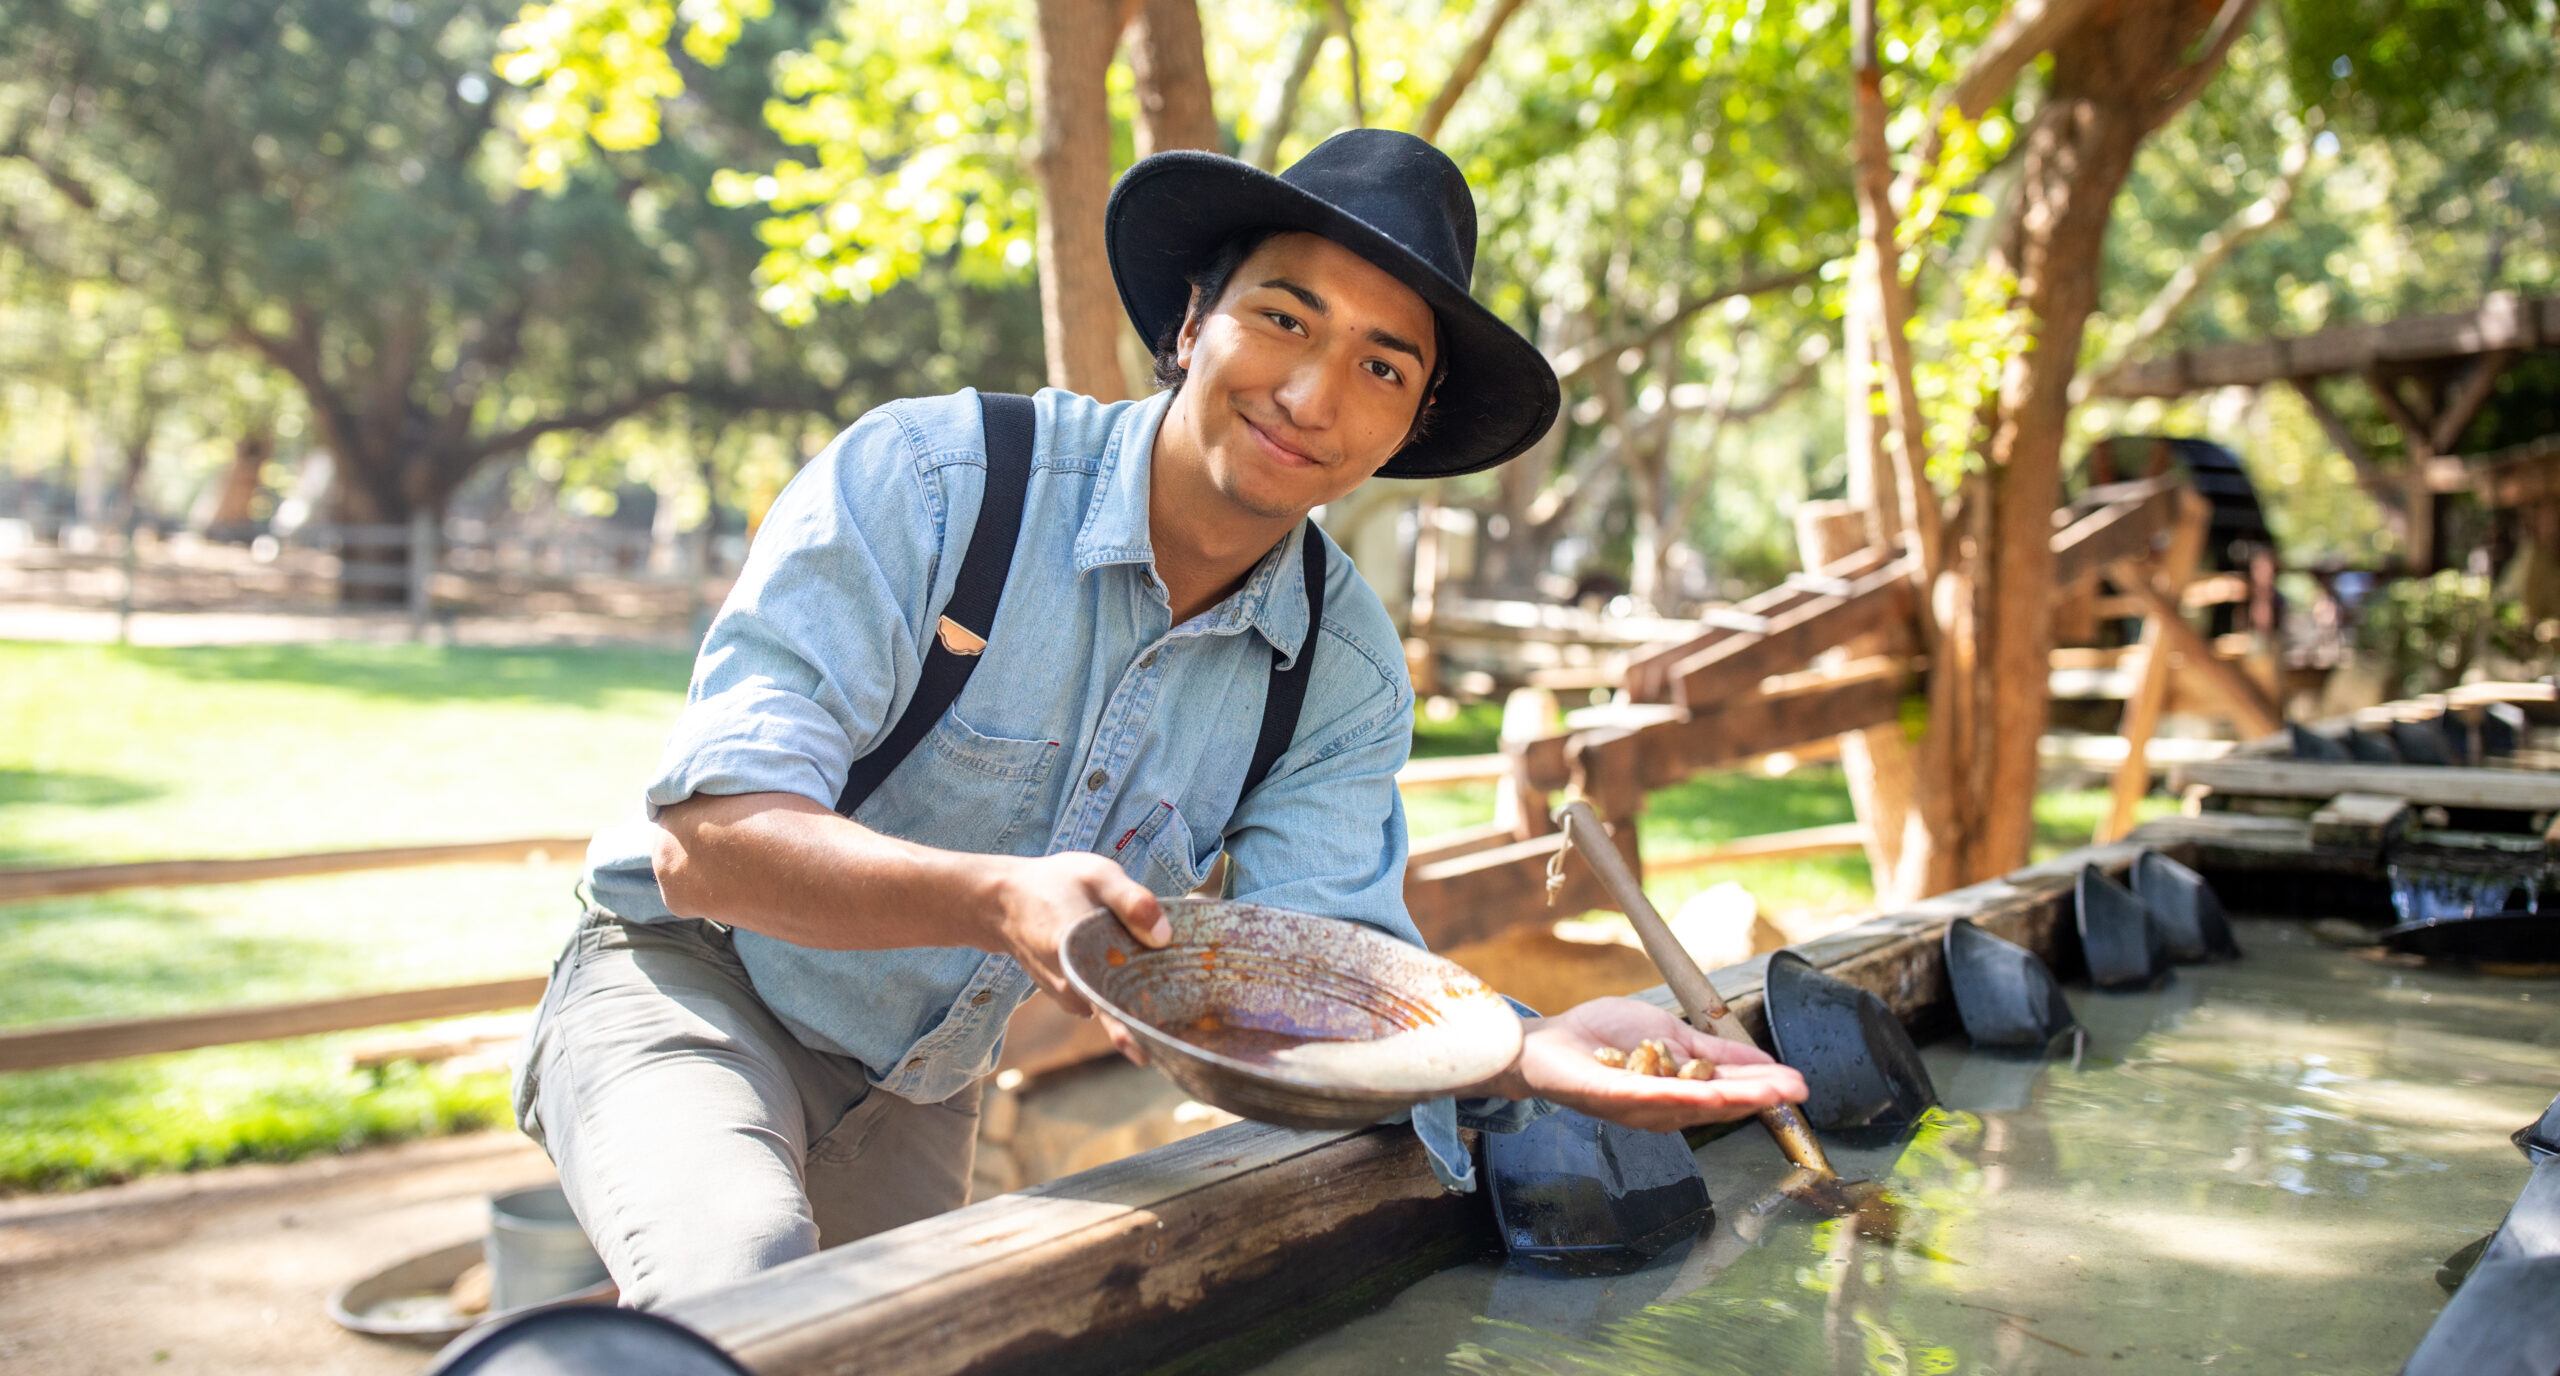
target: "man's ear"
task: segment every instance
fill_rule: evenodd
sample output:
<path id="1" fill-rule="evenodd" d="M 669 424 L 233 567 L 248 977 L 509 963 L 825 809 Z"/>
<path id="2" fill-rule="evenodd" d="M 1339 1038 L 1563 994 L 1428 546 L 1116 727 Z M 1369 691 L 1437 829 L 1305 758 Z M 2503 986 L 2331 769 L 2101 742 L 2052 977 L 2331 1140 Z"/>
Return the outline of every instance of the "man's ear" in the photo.
<path id="1" fill-rule="evenodd" d="M 1194 347 L 1202 322 L 1202 292 L 1196 285 L 1192 290 L 1184 322 L 1177 335 L 1175 347 L 1175 363 L 1186 371 L 1191 365 Z"/>

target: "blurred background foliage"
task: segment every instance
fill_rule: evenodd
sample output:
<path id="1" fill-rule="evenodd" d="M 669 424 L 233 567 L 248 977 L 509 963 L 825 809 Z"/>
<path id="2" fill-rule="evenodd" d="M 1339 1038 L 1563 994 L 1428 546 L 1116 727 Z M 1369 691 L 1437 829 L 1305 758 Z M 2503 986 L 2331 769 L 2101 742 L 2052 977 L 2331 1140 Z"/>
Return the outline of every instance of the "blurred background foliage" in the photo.
<path id="1" fill-rule="evenodd" d="M 270 499 L 299 455 L 379 412 L 399 435 L 384 483 L 434 503 L 466 488 L 512 505 L 603 515 L 634 488 L 740 528 L 834 428 L 893 395 L 1039 383 L 1026 0 L 636 0 L 123 3 L 26 0 L 0 37 L 0 450 L 22 476 L 137 454 L 137 486 L 162 511 L 196 503 L 250 432 L 271 437 Z M 1477 187 L 1483 226 L 1478 292 L 1573 371 L 1567 424 L 1520 472 L 1455 481 L 1438 498 L 1484 516 L 1483 579 L 1504 592 L 1580 562 L 1645 588 L 1651 558 L 1663 605 L 1760 587 L 1793 565 L 1792 506 L 1842 488 L 1836 323 L 1850 237 L 1845 9 L 1744 0 L 1209 1 L 1201 15 L 1223 142 L 1234 153 L 1277 166 L 1352 123 L 1431 127 Z M 2491 290 L 2552 291 L 2560 234 L 2553 0 L 2289 0 L 2260 7 L 2223 78 L 2146 147 L 2116 214 L 2089 368 L 2159 349 L 2465 306 Z M 1937 261 L 1917 331 L 1932 422 L 1952 453 L 2007 342 L 1976 273 L 2037 86 L 1957 134 L 1919 255 Z M 2371 559 L 2390 550 L 2379 516 L 2297 398 L 2272 391 L 2257 400 L 2085 404 L 2075 434 L 2171 431 L 2218 435 L 2250 462 L 2292 559 Z M 1916 0 L 1883 9 L 1894 143 L 1920 136 L 1923 102 L 1982 40 L 1999 6 Z M 2549 422 L 2554 380 L 2518 368 L 2469 439 Z M 1468 43 L 1497 13 L 1509 20 L 1462 99 L 1438 101 Z M 2233 241 L 2162 319 L 2146 314 L 2215 234 Z M 1113 69 L 1118 163 L 1135 157 L 1126 64 Z M 2359 396 L 2338 403 L 2378 456 L 2398 442 Z"/>

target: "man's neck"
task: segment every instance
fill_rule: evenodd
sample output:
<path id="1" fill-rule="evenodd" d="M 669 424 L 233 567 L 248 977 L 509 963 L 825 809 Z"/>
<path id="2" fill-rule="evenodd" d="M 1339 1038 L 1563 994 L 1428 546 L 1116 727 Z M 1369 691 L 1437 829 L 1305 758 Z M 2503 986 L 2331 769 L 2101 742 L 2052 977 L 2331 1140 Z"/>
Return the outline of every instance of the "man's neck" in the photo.
<path id="1" fill-rule="evenodd" d="M 1172 624 L 1181 625 L 1231 595 L 1272 548 L 1284 541 L 1299 518 L 1274 519 L 1242 508 L 1213 483 L 1182 396 L 1177 396 L 1158 430 L 1150 460 L 1149 535 L 1157 574 L 1167 589 Z"/>

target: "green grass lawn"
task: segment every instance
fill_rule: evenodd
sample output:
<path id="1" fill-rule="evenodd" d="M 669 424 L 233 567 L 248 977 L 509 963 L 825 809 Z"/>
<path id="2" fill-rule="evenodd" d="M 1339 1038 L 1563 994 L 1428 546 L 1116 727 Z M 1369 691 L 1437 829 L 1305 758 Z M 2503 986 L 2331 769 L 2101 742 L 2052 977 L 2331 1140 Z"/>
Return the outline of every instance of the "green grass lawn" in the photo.
<path id="1" fill-rule="evenodd" d="M 682 698 L 688 664 L 682 655 L 625 651 L 513 651 L 353 645 L 160 650 L 0 643 L 0 865 L 56 865 L 584 833 L 632 812 Z M 489 865 L 382 871 L 243 885 L 133 890 L 0 906 L 0 1025 L 159 1014 L 540 973 L 574 921 L 575 855 L 544 865 Z M 503 1077 L 404 1068 L 379 1076 L 346 1068 L 347 1046 L 375 1033 L 350 1033 L 0 1076 L 0 1188 L 77 1186 L 162 1169 L 276 1157 L 505 1121 Z"/>
<path id="2" fill-rule="evenodd" d="M 354 645 L 167 650 L 0 643 L 0 864 L 19 866 L 274 853 L 536 835 L 581 835 L 632 812 L 682 698 L 687 665 L 682 655 L 616 650 L 476 650 Z M 369 872 L 254 884 L 134 890 L 0 906 L 0 1026 L 154 1015 L 539 973 L 573 924 L 576 855 L 539 865 L 483 865 Z M 0 1076 L 0 1190 L 76 1187 L 153 1171 L 295 1155 L 508 1121 L 503 1076 L 401 1067 L 381 1075 L 349 1069 L 346 1052 L 366 1031 Z M 1715 773 L 1652 796 L 1641 840 L 1657 853 L 1852 817 L 1838 771 L 1812 767 L 1777 780 L 1746 772 Z M 1736 879 L 1771 907 L 1851 908 L 1869 898 L 1863 858 L 1845 855 L 1673 875 L 1653 889 L 1666 910 L 1706 884 Z M 1499 730 L 1499 707 L 1476 703 L 1446 722 L 1417 722 L 1417 757 L 1489 753 Z M 1410 829 L 1419 838 L 1491 818 L 1493 789 L 1480 785 L 1410 797 Z M 2104 800 L 2094 791 L 2039 800 L 2039 853 L 2082 843 Z"/>

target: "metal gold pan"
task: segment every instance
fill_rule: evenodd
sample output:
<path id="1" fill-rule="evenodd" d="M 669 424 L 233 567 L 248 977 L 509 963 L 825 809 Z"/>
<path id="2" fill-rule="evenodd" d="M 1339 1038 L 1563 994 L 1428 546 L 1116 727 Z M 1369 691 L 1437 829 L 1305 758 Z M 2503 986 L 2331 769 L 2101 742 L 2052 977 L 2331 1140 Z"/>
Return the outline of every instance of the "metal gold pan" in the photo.
<path id="1" fill-rule="evenodd" d="M 1174 938 L 1160 950 L 1143 947 L 1108 912 L 1098 912 L 1070 930 L 1063 951 L 1066 974 L 1077 991 L 1128 1028 L 1155 1066 L 1201 1101 L 1265 1123 L 1302 1128 L 1356 1127 L 1483 1082 L 1510 1065 L 1522 1049 L 1522 1023 L 1506 1001 L 1461 966 L 1358 924 L 1232 900 L 1176 899 L 1163 904 Z"/>

